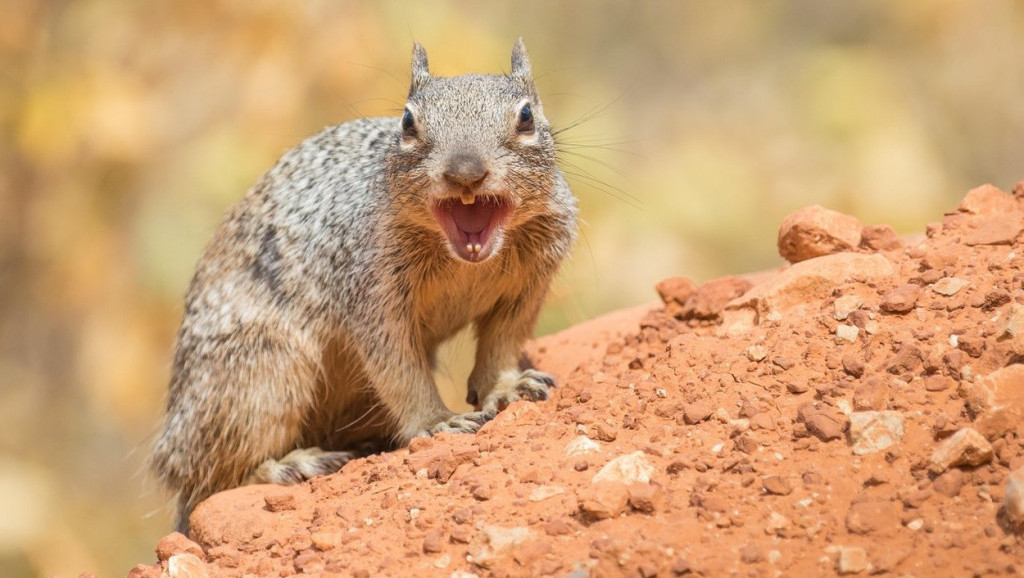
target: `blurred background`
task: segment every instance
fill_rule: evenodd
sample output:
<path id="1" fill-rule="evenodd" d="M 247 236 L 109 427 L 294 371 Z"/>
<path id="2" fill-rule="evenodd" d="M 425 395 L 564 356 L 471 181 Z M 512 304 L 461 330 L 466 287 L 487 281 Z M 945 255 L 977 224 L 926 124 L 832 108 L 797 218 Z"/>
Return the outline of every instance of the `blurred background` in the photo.
<path id="1" fill-rule="evenodd" d="M 0 575 L 12 577 L 91 572 L 122 576 L 135 562 L 153 562 L 152 546 L 171 527 L 167 499 L 140 467 L 160 415 L 183 294 L 197 259 L 223 213 L 286 150 L 326 125 L 365 115 L 397 115 L 403 106 L 413 39 L 426 45 L 434 74 L 508 71 L 511 46 L 519 34 L 526 39 L 548 118 L 558 127 L 573 127 L 562 135 L 562 162 L 580 199 L 584 223 L 577 253 L 556 283 L 538 331 L 547 333 L 607 311 L 656 299 L 652 284 L 669 275 L 684 275 L 697 281 L 776 266 L 775 231 L 784 214 L 813 202 L 853 214 L 866 223 L 890 223 L 901 233 L 921 231 L 974 186 L 988 181 L 1008 191 L 1024 173 L 1024 6 L 1012 0 L 917 1 L 599 2 L 592 1 L 442 2 L 265 1 L 3 0 L 0 4 L 0 420 Z M 447 376 L 458 382 L 458 353 Z"/>

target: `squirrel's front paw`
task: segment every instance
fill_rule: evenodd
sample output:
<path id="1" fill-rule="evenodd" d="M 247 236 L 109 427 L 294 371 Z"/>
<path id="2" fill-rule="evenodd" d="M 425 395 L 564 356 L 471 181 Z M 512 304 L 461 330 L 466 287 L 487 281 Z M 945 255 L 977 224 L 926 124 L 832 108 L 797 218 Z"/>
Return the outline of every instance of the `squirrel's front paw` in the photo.
<path id="1" fill-rule="evenodd" d="M 435 425 L 430 430 L 430 436 L 441 432 L 460 433 L 474 433 L 479 430 L 482 425 L 494 418 L 494 412 L 480 411 L 454 415 Z"/>
<path id="2" fill-rule="evenodd" d="M 296 484 L 316 476 L 336 472 L 347 462 L 359 456 L 358 452 L 346 451 L 324 451 L 317 447 L 295 449 L 279 460 L 269 459 L 264 461 L 249 477 L 245 483 L 274 483 L 284 485 Z"/>
<path id="3" fill-rule="evenodd" d="M 524 400 L 533 401 L 540 401 L 548 399 L 548 389 L 555 386 L 555 379 L 548 374 L 534 369 L 528 369 L 521 372 L 516 372 L 502 378 L 497 385 L 487 396 L 481 405 L 483 411 L 497 412 L 502 410 L 513 402 Z"/>

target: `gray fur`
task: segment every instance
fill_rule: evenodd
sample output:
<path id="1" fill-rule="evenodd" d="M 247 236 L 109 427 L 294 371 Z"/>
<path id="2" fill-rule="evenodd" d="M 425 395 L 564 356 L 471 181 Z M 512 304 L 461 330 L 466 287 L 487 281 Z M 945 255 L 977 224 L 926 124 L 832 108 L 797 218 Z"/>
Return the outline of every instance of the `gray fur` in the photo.
<path id="1" fill-rule="evenodd" d="M 546 398 L 550 376 L 517 367 L 520 348 L 531 332 L 550 280 L 576 239 L 576 202 L 555 162 L 555 143 L 537 96 L 522 40 L 513 49 L 512 75 L 430 76 L 423 47 L 415 45 L 408 107 L 415 119 L 415 135 L 404 134 L 399 118 L 364 118 L 328 128 L 284 155 L 228 213 L 202 257 L 186 295 L 184 316 L 177 340 L 165 420 L 151 456 L 152 466 L 166 486 L 178 493 L 178 527 L 185 530 L 191 509 L 212 493 L 253 481 L 291 483 L 340 467 L 346 460 L 375 448 L 401 446 L 414 437 L 444 431 L 472 432 L 512 400 Z M 513 206 L 503 227 L 496 228 L 475 263 L 458 256 L 459 245 L 447 239 L 430 208 L 437 201 L 471 193 L 478 199 L 502 198 Z M 470 323 L 475 327 L 479 346 L 467 390 L 478 411 L 458 416 L 443 405 L 430 374 L 438 344 Z M 524 101 L 532 107 L 536 130 L 517 133 L 517 119 Z"/>

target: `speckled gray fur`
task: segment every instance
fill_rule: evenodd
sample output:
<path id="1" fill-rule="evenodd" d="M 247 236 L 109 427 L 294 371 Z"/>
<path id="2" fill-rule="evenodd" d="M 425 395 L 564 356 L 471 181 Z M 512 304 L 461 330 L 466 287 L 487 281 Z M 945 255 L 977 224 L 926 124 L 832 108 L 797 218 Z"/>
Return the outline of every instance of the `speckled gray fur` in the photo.
<path id="1" fill-rule="evenodd" d="M 227 215 L 201 259 L 185 299 L 185 311 L 176 346 L 165 419 L 150 461 L 163 483 L 178 494 L 178 527 L 185 530 L 190 511 L 211 493 L 253 481 L 293 482 L 333 470 L 371 448 L 401 446 L 416 436 L 445 431 L 472 432 L 506 404 L 519 399 L 543 399 L 552 380 L 542 373 L 517 367 L 521 346 L 531 332 L 552 276 L 571 249 L 576 233 L 576 202 L 555 162 L 555 143 L 535 89 L 525 49 L 520 41 L 513 50 L 512 74 L 430 77 L 423 48 L 415 46 L 409 105 L 416 134 L 404 134 L 400 118 L 366 118 L 327 128 L 284 155 Z M 502 198 L 512 207 L 505 222 L 492 233 L 479 263 L 459 258 L 431 210 L 432 203 L 466 194 L 450 177 L 456 154 L 486 166 L 487 177 L 472 190 L 480 197 Z M 459 416 L 444 407 L 431 376 L 435 351 L 441 342 L 470 323 L 476 329 L 478 349 L 468 388 L 478 411 Z M 536 128 L 528 133 L 517 124 L 524 102 L 530 104 Z"/>

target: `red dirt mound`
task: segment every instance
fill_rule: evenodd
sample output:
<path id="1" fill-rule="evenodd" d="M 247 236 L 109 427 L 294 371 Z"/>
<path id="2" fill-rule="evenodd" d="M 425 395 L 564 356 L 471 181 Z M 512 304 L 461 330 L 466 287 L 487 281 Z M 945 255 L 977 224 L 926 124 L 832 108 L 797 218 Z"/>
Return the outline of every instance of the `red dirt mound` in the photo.
<path id="1" fill-rule="evenodd" d="M 1016 527 L 1024 518 L 1024 305 L 1021 235 L 1024 224 L 1024 182 L 1010 195 L 988 186 L 971 191 L 958 208 L 915 239 L 901 239 L 885 226 L 862 227 L 855 219 L 814 206 L 794 214 L 783 225 L 778 243 L 784 256 L 796 263 L 767 274 L 714 280 L 699 287 L 684 279 L 669 279 L 657 287 L 665 303 L 612 314 L 531 344 L 528 352 L 538 367 L 555 373 L 561 385 L 548 402 L 514 404 L 474 435 L 445 435 L 417 440 L 406 450 L 350 462 L 341 472 L 294 487 L 252 486 L 218 494 L 200 506 L 192 518 L 194 543 L 174 533 L 158 544 L 158 564 L 133 568 L 132 576 L 219 576 L 317 574 L 348 576 L 668 576 L 884 574 L 927 576 L 1006 575 L 1024 569 L 1024 554 Z"/>

